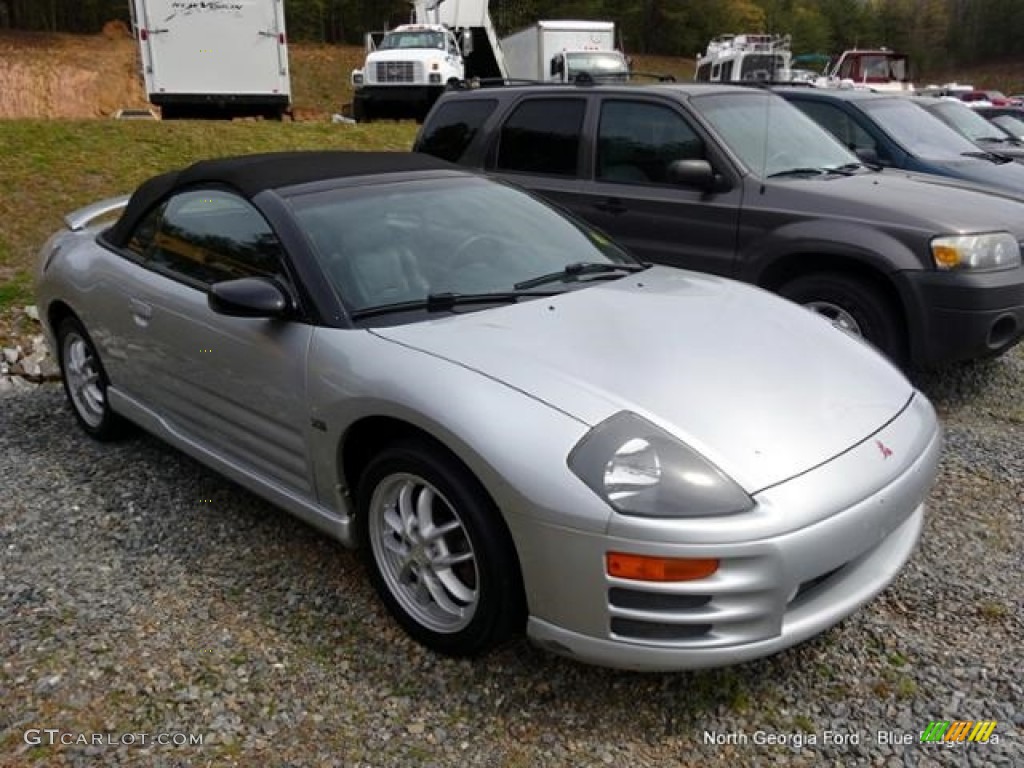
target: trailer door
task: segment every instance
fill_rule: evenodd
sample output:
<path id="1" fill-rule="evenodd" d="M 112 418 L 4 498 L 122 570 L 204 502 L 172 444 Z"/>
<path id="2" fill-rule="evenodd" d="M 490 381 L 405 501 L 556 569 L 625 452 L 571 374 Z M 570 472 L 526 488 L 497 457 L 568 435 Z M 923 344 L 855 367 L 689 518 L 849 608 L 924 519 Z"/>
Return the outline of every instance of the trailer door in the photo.
<path id="1" fill-rule="evenodd" d="M 151 72 L 151 93 L 172 94 L 290 94 L 282 0 L 146 0 L 144 18 L 138 18 L 140 42 L 148 49 Z"/>

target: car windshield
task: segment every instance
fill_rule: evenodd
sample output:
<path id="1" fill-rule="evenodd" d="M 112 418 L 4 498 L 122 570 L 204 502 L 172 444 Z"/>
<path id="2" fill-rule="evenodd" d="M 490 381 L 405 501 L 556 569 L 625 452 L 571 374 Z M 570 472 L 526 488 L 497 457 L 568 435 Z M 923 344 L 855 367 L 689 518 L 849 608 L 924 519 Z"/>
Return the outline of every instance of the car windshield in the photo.
<path id="1" fill-rule="evenodd" d="M 796 108 L 776 95 L 760 90 L 712 94 L 692 98 L 693 106 L 708 120 L 720 137 L 751 172 L 764 178 L 804 168 L 828 170 L 859 163 L 858 158 L 845 148 L 830 134 Z"/>
<path id="2" fill-rule="evenodd" d="M 378 50 L 403 49 L 422 49 L 426 48 L 445 49 L 444 35 L 440 32 L 426 30 L 428 31 L 411 31 L 393 32 L 386 34 L 378 46 Z"/>
<path id="3" fill-rule="evenodd" d="M 928 107 L 928 108 L 964 136 L 973 141 L 983 141 L 987 139 L 1002 140 L 1006 138 L 1005 134 L 983 117 L 959 101 L 944 101 Z"/>
<path id="4" fill-rule="evenodd" d="M 440 296 L 514 293 L 530 280 L 586 265 L 588 277 L 568 278 L 565 284 L 545 285 L 544 291 L 561 291 L 599 276 L 619 276 L 618 265 L 637 266 L 637 262 L 599 232 L 569 218 L 523 191 L 481 178 L 461 177 L 364 185 L 290 196 L 291 205 L 331 285 L 351 312 L 409 302 L 423 302 Z"/>
<path id="5" fill-rule="evenodd" d="M 780 79 L 778 74 L 786 68 L 786 58 L 781 54 L 749 54 L 742 57 L 738 80 L 755 81 Z"/>
<path id="6" fill-rule="evenodd" d="M 961 159 L 964 155 L 978 152 L 978 147 L 925 109 L 903 97 L 864 99 L 858 103 L 862 110 L 896 141 L 915 156 L 939 160 Z"/>
<path id="7" fill-rule="evenodd" d="M 604 78 L 610 75 L 624 75 L 628 71 L 622 57 L 614 54 L 602 53 L 573 53 L 567 55 L 567 60 L 570 77 L 584 72 Z"/>
<path id="8" fill-rule="evenodd" d="M 991 121 L 1009 134 L 1021 140 L 1024 140 L 1024 121 L 1016 117 L 1009 115 L 997 115 L 991 118 Z"/>

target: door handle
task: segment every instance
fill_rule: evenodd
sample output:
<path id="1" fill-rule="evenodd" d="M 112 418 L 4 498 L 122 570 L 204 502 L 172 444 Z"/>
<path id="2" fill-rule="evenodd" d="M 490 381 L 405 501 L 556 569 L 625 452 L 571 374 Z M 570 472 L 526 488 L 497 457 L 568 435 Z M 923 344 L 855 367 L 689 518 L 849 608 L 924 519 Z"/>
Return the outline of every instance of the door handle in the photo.
<path id="1" fill-rule="evenodd" d="M 149 304 L 133 298 L 129 300 L 129 305 L 132 316 L 137 325 L 146 326 L 152 317 L 153 309 Z"/>
<path id="2" fill-rule="evenodd" d="M 608 198 L 607 200 L 593 204 L 595 208 L 600 211 L 616 215 L 624 213 L 628 211 L 628 208 L 618 198 Z"/>

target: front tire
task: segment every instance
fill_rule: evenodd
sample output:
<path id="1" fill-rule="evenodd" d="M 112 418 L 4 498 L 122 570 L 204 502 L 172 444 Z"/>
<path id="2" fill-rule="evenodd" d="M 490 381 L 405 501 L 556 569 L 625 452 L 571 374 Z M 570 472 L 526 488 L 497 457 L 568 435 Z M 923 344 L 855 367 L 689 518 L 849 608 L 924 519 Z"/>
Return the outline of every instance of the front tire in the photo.
<path id="1" fill-rule="evenodd" d="M 88 435 L 100 441 L 111 441 L 122 437 L 129 431 L 127 422 L 111 410 L 107 396 L 109 381 L 95 346 L 82 325 L 76 318 L 68 317 L 60 323 L 57 331 L 58 357 L 64 389 L 77 421 Z"/>
<path id="2" fill-rule="evenodd" d="M 882 292 L 870 282 L 857 276 L 838 273 L 819 273 L 799 277 L 784 285 L 778 290 L 779 294 L 826 318 L 836 326 L 868 341 L 897 365 L 905 365 L 907 360 L 907 343 L 905 333 L 896 310 Z"/>
<path id="3" fill-rule="evenodd" d="M 476 656 L 505 641 L 522 626 L 524 612 L 518 563 L 510 535 L 497 509 L 477 480 L 453 457 L 422 441 L 409 440 L 394 444 L 371 461 L 359 481 L 358 500 L 363 550 L 371 581 L 390 612 L 411 637 L 434 651 L 451 656 Z"/>

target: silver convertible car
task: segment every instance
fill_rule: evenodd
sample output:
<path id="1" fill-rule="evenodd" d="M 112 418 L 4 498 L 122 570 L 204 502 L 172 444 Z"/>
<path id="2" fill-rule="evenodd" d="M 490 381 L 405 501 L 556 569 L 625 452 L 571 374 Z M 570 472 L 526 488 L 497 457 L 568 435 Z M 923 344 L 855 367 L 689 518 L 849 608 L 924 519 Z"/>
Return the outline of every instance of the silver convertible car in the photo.
<path id="1" fill-rule="evenodd" d="M 738 282 L 636 262 L 602 235 L 524 192 L 426 156 L 397 153 L 285 153 L 210 160 L 147 181 L 132 195 L 74 212 L 41 251 L 37 277 L 38 303 L 76 420 L 95 439 L 111 439 L 136 424 L 364 554 L 370 577 L 385 604 L 410 635 L 437 652 L 476 655 L 524 629 L 539 646 L 588 662 L 624 668 L 668 670 L 729 664 L 770 654 L 819 633 L 857 609 L 891 583 L 916 548 L 940 452 L 940 431 L 930 402 L 875 350 L 798 306 Z"/>

